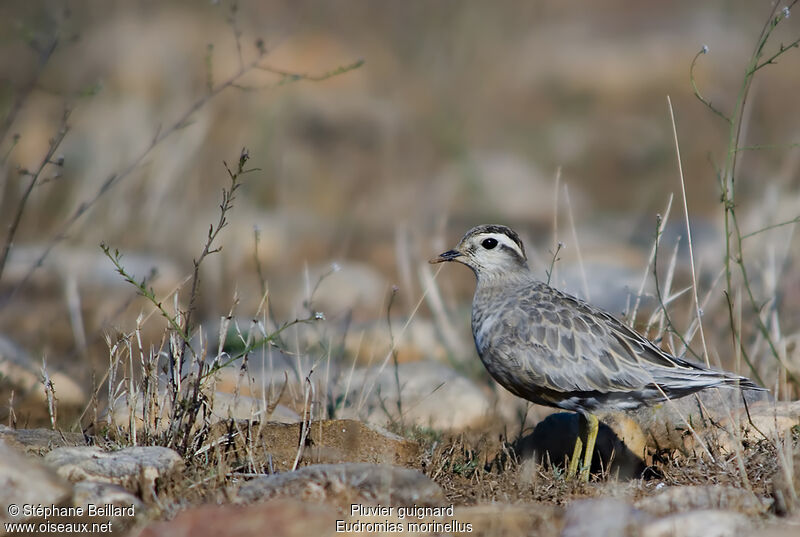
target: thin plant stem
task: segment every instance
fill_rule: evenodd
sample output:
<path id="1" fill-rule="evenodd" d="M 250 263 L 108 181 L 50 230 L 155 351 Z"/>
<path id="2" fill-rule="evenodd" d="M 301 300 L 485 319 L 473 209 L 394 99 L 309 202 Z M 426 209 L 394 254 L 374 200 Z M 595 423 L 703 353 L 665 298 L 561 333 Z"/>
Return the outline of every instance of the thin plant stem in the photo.
<path id="1" fill-rule="evenodd" d="M 41 183 L 40 179 L 43 172 L 47 166 L 53 164 L 59 166 L 63 165 L 63 158 L 53 161 L 53 157 L 69 131 L 69 126 L 67 122 L 70 114 L 70 110 L 66 110 L 63 115 L 62 119 L 56 134 L 50 141 L 48 150 L 44 157 L 35 171 L 23 173 L 29 177 L 29 182 L 22 195 L 11 223 L 8 228 L 2 252 L 0 255 L 0 281 L 1 279 L 11 250 L 24 212 L 31 194 L 36 186 Z"/>
<path id="2" fill-rule="evenodd" d="M 693 297 L 695 305 L 695 311 L 698 321 L 699 331 L 703 349 L 703 356 L 706 366 L 710 367 L 708 352 L 702 321 L 702 313 L 698 297 L 697 288 L 697 281 L 693 248 L 693 243 L 689 218 L 688 207 L 685 185 L 685 180 L 683 171 L 673 107 L 670 97 L 667 96 L 668 105 L 674 140 L 679 173 L 687 234 L 687 240 L 689 252 Z"/>

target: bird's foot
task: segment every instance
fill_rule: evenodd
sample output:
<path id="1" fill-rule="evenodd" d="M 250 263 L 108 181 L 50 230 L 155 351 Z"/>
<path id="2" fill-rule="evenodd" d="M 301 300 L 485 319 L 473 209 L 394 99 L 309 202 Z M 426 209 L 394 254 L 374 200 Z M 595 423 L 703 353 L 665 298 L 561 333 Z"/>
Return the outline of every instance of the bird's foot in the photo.
<path id="1" fill-rule="evenodd" d="M 583 450 L 583 443 L 579 434 L 579 436 L 576 439 L 574 448 L 573 453 L 569 461 L 569 465 L 567 471 L 566 478 L 569 480 L 573 479 L 577 474 L 579 464 L 581 459 L 580 455 Z"/>

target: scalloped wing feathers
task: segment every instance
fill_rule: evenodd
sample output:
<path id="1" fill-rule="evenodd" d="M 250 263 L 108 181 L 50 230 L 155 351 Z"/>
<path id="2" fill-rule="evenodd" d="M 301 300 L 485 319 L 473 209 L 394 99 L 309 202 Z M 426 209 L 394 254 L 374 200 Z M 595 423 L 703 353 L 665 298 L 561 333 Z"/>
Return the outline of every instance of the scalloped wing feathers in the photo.
<path id="1" fill-rule="evenodd" d="M 611 315 L 584 302 L 535 280 L 531 279 L 491 282 L 477 287 L 473 303 L 472 327 L 478 353 L 491 375 L 512 393 L 536 403 L 587 412 L 602 408 L 626 409 L 669 397 L 681 397 L 709 387 L 731 385 L 752 389 L 761 389 L 744 377 L 711 369 L 668 354 Z"/>

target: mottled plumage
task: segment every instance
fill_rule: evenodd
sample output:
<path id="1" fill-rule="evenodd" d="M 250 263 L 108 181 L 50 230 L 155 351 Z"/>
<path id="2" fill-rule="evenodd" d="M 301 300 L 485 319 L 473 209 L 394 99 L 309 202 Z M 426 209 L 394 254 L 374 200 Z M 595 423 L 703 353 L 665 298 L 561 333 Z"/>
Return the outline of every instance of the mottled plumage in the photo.
<path id="1" fill-rule="evenodd" d="M 528 267 L 523 245 L 515 232 L 506 226 L 484 225 L 469 230 L 455 249 L 442 254 L 430 262 L 457 261 L 470 267 L 476 275 L 477 283 L 472 306 L 472 330 L 479 356 L 493 378 L 512 393 L 535 403 L 576 411 L 597 422 L 590 414 L 598 410 L 635 408 L 650 402 L 684 396 L 709 387 L 732 385 L 750 389 L 761 389 L 748 379 L 731 373 L 710 369 L 667 353 L 610 314 L 538 281 Z"/>
<path id="2" fill-rule="evenodd" d="M 512 392 L 535 403 L 582 411 L 635 408 L 650 401 L 684 396 L 708 387 L 738 383 L 744 387 L 755 387 L 749 379 L 720 371 L 712 370 L 668 354 L 609 314 L 532 278 L 507 285 L 500 281 L 477 286 L 473 304 L 472 327 L 478 353 L 487 369 L 498 382 Z"/>

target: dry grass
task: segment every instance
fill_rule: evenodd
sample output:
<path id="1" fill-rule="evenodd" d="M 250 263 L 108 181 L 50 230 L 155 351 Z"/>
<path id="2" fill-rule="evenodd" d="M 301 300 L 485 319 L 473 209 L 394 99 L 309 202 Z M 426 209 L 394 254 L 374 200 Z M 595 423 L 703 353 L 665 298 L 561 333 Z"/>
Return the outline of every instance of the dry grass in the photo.
<path id="1" fill-rule="evenodd" d="M 210 229 L 187 217 L 204 197 L 169 186 L 157 188 L 158 171 L 124 194 L 142 189 L 143 205 L 163 208 L 149 213 L 166 231 L 145 226 L 132 231 L 136 247 L 158 238 L 193 261 L 187 276 L 162 289 L 126 265 L 126 258 L 105 250 L 115 267 L 132 287 L 113 307 L 137 311 L 136 321 L 113 330 L 101 322 L 88 329 L 80 322 L 88 309 L 74 283 L 38 288 L 31 278 L 38 265 L 6 287 L 10 294 L 0 307 L 63 292 L 69 325 L 62 347 L 72 353 L 67 367 L 96 363 L 92 399 L 78 419 L 58 409 L 58 387 L 45 380 L 50 425 L 86 430 L 107 446 L 154 444 L 177 448 L 188 464 L 183 478 L 165 491 L 160 517 L 188 504 L 226 501 L 226 487 L 239 480 L 276 471 L 272 448 L 263 444 L 257 428 L 283 403 L 301 415 L 300 434 L 286 441 L 293 457 L 288 470 L 301 465 L 315 424 L 350 410 L 358 416 L 374 386 L 351 383 L 357 362 L 398 369 L 396 342 L 403 334 L 390 331 L 391 345 L 377 356 L 347 355 L 343 344 L 354 317 L 400 322 L 402 329 L 431 317 L 455 368 L 485 381 L 485 371 L 463 359 L 471 354 L 459 279 L 444 282 L 423 261 L 446 246 L 443 231 L 475 218 L 510 218 L 538 232 L 550 225 L 550 218 L 527 219 L 481 205 L 489 196 L 474 184 L 453 187 L 428 181 L 431 170 L 448 164 L 453 154 L 465 154 L 475 140 L 459 139 L 449 122 L 413 140 L 391 118 L 375 132 L 357 120 L 320 127 L 312 119 L 287 128 L 286 167 L 300 166 L 289 179 L 300 181 L 306 172 L 315 177 L 301 188 L 290 181 L 265 189 L 257 180 L 244 186 L 244 210 L 262 211 L 253 199 L 266 199 L 271 210 L 295 210 L 270 265 L 261 258 L 261 235 L 240 232 L 217 236 L 234 212 L 232 202 L 249 155 L 242 153 L 238 167 L 227 168 L 232 184 L 225 188 L 218 218 Z M 626 319 L 668 349 L 759 378 L 781 399 L 798 399 L 800 387 L 796 273 L 799 265 L 795 235 L 798 158 L 787 158 L 782 171 L 764 192 L 746 184 L 748 162 L 736 164 L 747 128 L 747 95 L 755 70 L 745 79 L 730 123 L 737 134 L 721 152 L 726 163 L 717 171 L 722 207 L 727 232 L 712 247 L 716 255 L 700 258 L 689 230 L 697 203 L 708 217 L 715 202 L 692 197 L 700 191 L 680 173 L 684 222 L 678 227 L 690 240 L 670 238 L 672 196 L 658 198 L 664 214 L 654 219 L 640 286 L 630 298 Z M 525 430 L 525 421 L 455 434 L 423 429 L 405 423 L 402 387 L 397 376 L 398 399 L 382 401 L 394 431 L 420 444 L 421 456 L 411 463 L 442 486 L 449 500 L 460 506 L 491 502 L 564 504 L 583 497 L 620 496 L 635 499 L 654 493 L 661 485 L 721 484 L 746 489 L 761 499 L 773 495 L 775 476 L 786 471 L 800 440 L 797 429 L 789 440 L 763 439 L 727 455 L 711 444 L 708 454 L 657 453 L 644 478 L 623 483 L 598 474 L 589 485 L 566 480 L 561 468 L 518 461 L 510 430 Z M 0 264 L 0 278 L 16 234 L 45 241 L 41 262 L 74 226 L 119 183 L 132 180 L 169 137 L 180 135 L 222 91 L 239 89 L 245 75 L 258 71 L 277 77 L 275 84 L 332 77 L 337 69 L 316 77 L 263 65 L 267 50 L 260 41 L 253 63 L 242 59 L 242 29 L 234 16 L 229 24 L 235 36 L 232 77 L 215 82 L 212 48 L 206 59 L 206 93 L 155 134 L 113 175 L 78 195 L 79 204 L 41 235 L 21 229 L 25 210 L 32 220 L 48 211 L 48 199 L 33 200 L 48 173 L 65 165 L 56 155 L 67 133 L 63 124 L 32 171 L 20 174 L 30 182 L 19 197 L 4 204 L 17 204 Z M 403 289 L 388 288 L 377 309 L 350 304 L 326 318 L 315 311 L 315 293 L 325 278 L 313 282 L 301 263 L 331 260 L 339 255 L 359 257 L 403 282 Z M 578 247 L 581 225 L 593 225 L 580 199 L 581 190 L 600 200 L 625 197 L 629 184 L 600 177 L 593 188 L 562 179 L 559 167 L 554 192 L 558 208 L 552 215 L 553 247 L 548 277 L 563 275 L 562 265 L 575 260 L 581 273 L 579 291 L 589 297 L 589 250 Z M 234 398 L 257 392 L 263 399 L 249 424 L 212 415 L 220 373 L 236 369 Z M 410 187 L 388 179 L 376 186 L 366 179 L 335 181 L 355 174 L 361 163 L 415 177 Z M 698 175 L 695 132 L 684 142 L 680 131 L 696 120 L 679 119 L 689 106 L 676 100 L 675 140 L 691 153 L 684 163 Z M 290 277 L 305 272 L 303 300 L 277 298 Z M 391 136 L 401 139 L 400 147 L 386 146 L 377 165 L 359 151 Z M 99 409 L 129 400 L 126 422 L 113 424 Z M 326 157 L 317 170 L 301 169 L 309 145 Z M 373 208 L 395 195 L 408 200 L 386 214 L 375 214 Z M 213 266 L 219 243 L 238 251 L 230 273 L 231 256 Z M 604 147 L 587 159 L 584 175 L 611 152 Z M 10 174 L 15 146 L 1 134 L 10 152 L 2 159 L 3 173 Z M 421 154 L 428 168 L 415 171 L 406 154 Z M 569 231 L 568 249 L 559 248 L 558 224 Z M 208 318 L 220 319 L 218 334 L 208 334 Z M 464 11 L 460 22 L 469 28 L 476 9 Z M 37 101 L 11 105 L 11 117 Z M 101 338 L 107 347 L 102 361 L 94 354 Z M 486 92 L 501 96 L 512 89 L 491 86 Z M 131 228 L 132 222 L 124 218 L 108 229 Z M 278 169 L 269 148 L 265 169 Z M 325 166 L 349 162 L 349 166 L 326 173 Z M 697 119 L 701 136 L 714 130 Z M 29 333 L 42 334 L 46 317 Z M 170 161 L 159 154 L 153 169 Z M 759 38 L 766 41 L 782 19 Z M 92 232 L 75 240 L 98 241 Z M 734 198 L 734 175 L 742 183 Z M 511 146 L 527 138 L 503 139 Z M 102 217 L 116 222 L 108 207 Z M 466 97 L 454 109 L 468 108 Z M 433 145 L 441 154 L 424 154 Z M 337 146 L 343 140 L 360 148 Z M 688 241 L 688 260 L 681 252 Z M 134 302 L 129 293 L 144 297 Z"/>

